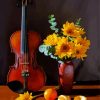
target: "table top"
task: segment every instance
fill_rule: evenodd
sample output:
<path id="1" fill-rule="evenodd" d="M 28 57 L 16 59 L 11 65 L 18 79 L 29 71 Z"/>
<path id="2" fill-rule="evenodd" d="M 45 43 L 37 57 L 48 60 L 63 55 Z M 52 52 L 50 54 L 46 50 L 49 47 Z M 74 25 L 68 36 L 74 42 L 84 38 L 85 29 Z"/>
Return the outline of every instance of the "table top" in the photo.
<path id="1" fill-rule="evenodd" d="M 72 92 L 72 93 L 68 95 L 71 96 L 73 98 L 75 96 L 79 95 L 83 95 L 87 97 L 87 100 L 100 100 L 100 85 L 75 85 L 74 87 L 73 85 Z M 16 99 L 19 95 L 19 94 L 12 91 L 8 86 L 2 86 L 4 85 L 0 86 L 0 100 L 15 100 L 15 97 Z M 45 86 L 39 91 L 44 91 L 46 89 L 52 87 L 56 87 L 54 86 Z M 46 100 L 42 97 L 44 96 L 40 96 L 35 99 L 36 100 Z"/>

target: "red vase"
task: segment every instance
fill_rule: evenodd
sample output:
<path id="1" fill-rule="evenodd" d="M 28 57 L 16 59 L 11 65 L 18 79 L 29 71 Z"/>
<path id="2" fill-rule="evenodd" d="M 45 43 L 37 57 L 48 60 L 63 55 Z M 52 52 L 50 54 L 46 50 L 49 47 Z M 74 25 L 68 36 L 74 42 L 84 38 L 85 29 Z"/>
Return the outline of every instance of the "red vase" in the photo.
<path id="1" fill-rule="evenodd" d="M 72 62 L 70 61 L 66 61 L 68 62 L 60 63 L 59 66 L 59 79 L 60 89 L 63 93 L 67 94 L 65 93 L 70 93 L 72 89 L 74 76 L 74 66 Z"/>

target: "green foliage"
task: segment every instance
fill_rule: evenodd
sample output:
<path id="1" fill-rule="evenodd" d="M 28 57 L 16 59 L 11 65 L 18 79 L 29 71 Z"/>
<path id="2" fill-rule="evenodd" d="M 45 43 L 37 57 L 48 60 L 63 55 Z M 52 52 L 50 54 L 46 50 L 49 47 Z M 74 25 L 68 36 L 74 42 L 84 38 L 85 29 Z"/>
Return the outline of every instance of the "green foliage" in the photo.
<path id="1" fill-rule="evenodd" d="M 75 25 L 80 26 L 81 18 L 80 18 L 76 21 Z"/>
<path id="2" fill-rule="evenodd" d="M 57 22 L 54 21 L 56 20 L 54 16 L 55 15 L 49 15 L 49 23 L 51 24 L 50 27 L 51 30 L 55 31 L 55 33 L 58 33 L 59 29 L 55 27 L 57 26 Z"/>

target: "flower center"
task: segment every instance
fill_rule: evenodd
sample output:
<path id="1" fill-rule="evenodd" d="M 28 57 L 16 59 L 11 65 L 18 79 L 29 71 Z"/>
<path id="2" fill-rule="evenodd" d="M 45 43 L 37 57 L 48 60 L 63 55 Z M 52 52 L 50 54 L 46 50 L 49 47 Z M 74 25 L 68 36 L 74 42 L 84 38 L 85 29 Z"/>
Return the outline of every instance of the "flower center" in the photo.
<path id="1" fill-rule="evenodd" d="M 62 47 L 62 51 L 65 52 L 69 50 L 69 46 L 64 44 Z"/>
<path id="2" fill-rule="evenodd" d="M 76 54 L 79 54 L 80 53 L 78 49 L 76 52 Z"/>
<path id="3" fill-rule="evenodd" d="M 67 33 L 72 34 L 73 34 L 73 30 L 71 29 L 69 29 L 68 31 L 67 29 Z"/>

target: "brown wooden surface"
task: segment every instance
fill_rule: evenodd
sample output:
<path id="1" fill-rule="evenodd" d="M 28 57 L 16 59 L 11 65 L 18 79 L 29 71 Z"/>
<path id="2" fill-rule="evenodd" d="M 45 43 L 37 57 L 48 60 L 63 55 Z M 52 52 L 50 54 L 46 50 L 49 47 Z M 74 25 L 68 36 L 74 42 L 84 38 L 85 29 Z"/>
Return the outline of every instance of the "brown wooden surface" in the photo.
<path id="1" fill-rule="evenodd" d="M 0 86 L 0 100 L 15 100 L 16 97 L 18 97 L 18 94 L 12 91 L 6 86 Z M 89 86 L 84 85 L 86 86 L 83 85 L 79 85 L 81 86 L 73 86 L 73 89 L 100 89 L 100 85 L 95 85 L 91 86 L 87 85 Z M 92 96 L 87 96 L 87 100 L 100 100 L 100 95 L 93 96 L 91 95 Z M 46 88 L 55 87 L 53 86 L 45 86 L 40 90 L 45 90 Z M 35 100 L 46 100 L 42 97 L 40 97 Z M 72 97 L 76 96 L 78 95 L 71 96 L 73 95 L 69 95 Z M 94 90 L 94 92 L 95 92 L 95 91 Z"/>

